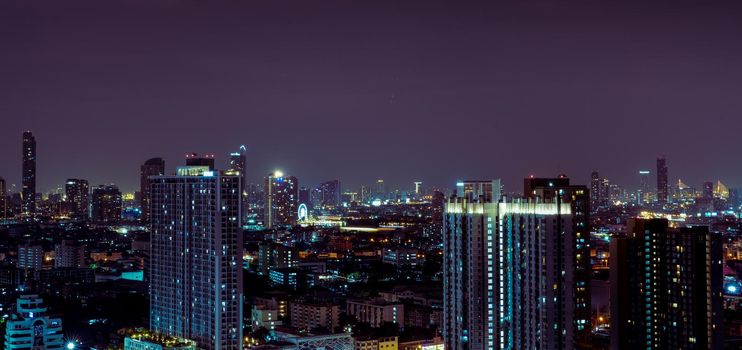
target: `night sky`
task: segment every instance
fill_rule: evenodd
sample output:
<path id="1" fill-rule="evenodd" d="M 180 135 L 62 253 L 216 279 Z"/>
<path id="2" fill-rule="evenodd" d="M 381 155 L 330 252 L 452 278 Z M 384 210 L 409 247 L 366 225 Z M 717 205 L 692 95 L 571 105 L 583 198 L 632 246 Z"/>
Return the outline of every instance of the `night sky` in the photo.
<path id="1" fill-rule="evenodd" d="M 383 177 L 390 186 L 412 187 L 412 181 L 451 187 L 458 178 L 502 178 L 509 189 L 519 190 L 522 176 L 565 173 L 585 184 L 593 168 L 627 188 L 637 187 L 639 168 L 654 169 L 656 155 L 667 154 L 671 183 L 679 178 L 698 188 L 701 181 L 719 179 L 731 186 L 742 186 L 742 1 L 552 1 L 476 2 L 454 1 L 221 1 L 95 1 L 0 1 L 0 176 L 18 185 L 21 174 L 21 132 L 32 129 L 38 141 L 38 190 L 49 191 L 71 177 L 90 179 L 91 185 L 116 182 L 127 192 L 138 188 L 139 165 L 150 157 L 165 157 L 169 170 L 182 163 L 185 152 L 215 153 L 222 168 L 227 154 L 245 143 L 249 149 L 248 176 L 253 183 L 275 168 L 298 177 L 303 186 L 338 177 L 351 189 Z"/>

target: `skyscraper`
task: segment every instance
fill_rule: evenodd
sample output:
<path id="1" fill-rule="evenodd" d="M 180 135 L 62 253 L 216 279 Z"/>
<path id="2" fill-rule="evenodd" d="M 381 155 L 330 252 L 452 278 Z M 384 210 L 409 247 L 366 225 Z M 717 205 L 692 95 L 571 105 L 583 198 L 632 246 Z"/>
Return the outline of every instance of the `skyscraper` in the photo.
<path id="1" fill-rule="evenodd" d="M 493 251 L 499 246 L 495 240 L 497 232 L 496 223 L 498 219 L 498 199 L 500 195 L 500 180 L 481 181 L 457 182 L 457 191 L 444 205 L 443 234 L 444 260 L 443 264 L 444 284 L 443 336 L 445 341 L 445 348 L 449 350 L 468 350 L 493 349 L 499 336 L 494 329 L 494 311 L 496 288 L 494 273 L 499 267 Z"/>
<path id="2" fill-rule="evenodd" d="M 664 204 L 668 202 L 668 171 L 666 163 L 666 159 L 663 155 L 657 158 L 657 202 Z"/>
<path id="3" fill-rule="evenodd" d="M 240 183 L 242 190 L 241 196 L 242 204 L 241 202 L 242 212 L 241 214 L 243 222 L 247 216 L 247 211 L 248 207 L 247 202 L 248 192 L 247 194 L 246 171 L 246 146 L 241 145 L 238 152 L 234 152 L 230 153 L 229 162 L 229 170 L 238 173 L 240 176 Z"/>
<path id="4" fill-rule="evenodd" d="M 282 172 L 276 171 L 265 178 L 265 210 L 264 223 L 265 227 L 284 226 L 288 226 L 295 225 L 297 221 L 298 199 L 298 192 L 299 186 L 297 178 L 292 176 L 285 176 Z"/>
<path id="5" fill-rule="evenodd" d="M 92 202 L 91 217 L 94 222 L 106 224 L 112 224 L 116 223 L 120 220 L 123 206 L 121 193 L 117 186 L 113 185 L 100 185 L 92 190 Z"/>
<path id="6" fill-rule="evenodd" d="M 649 188 L 649 178 L 652 173 L 648 170 L 639 170 L 639 189 L 637 192 L 637 203 L 642 204 L 650 201 L 651 194 Z"/>
<path id="7" fill-rule="evenodd" d="M 153 176 L 160 176 L 165 174 L 165 161 L 160 157 L 148 159 L 140 168 L 140 175 L 141 211 L 142 209 L 141 222 L 148 225 L 151 211 L 151 188 L 150 190 L 151 183 L 149 178 Z"/>
<path id="8" fill-rule="evenodd" d="M 526 179 L 523 198 L 500 199 L 500 181 L 465 181 L 457 184 L 457 193 L 446 202 L 444 214 L 444 308 L 443 333 L 447 349 L 458 350 L 503 349 L 573 349 L 578 340 L 589 335 L 591 310 L 588 285 L 589 277 L 588 216 L 589 196 L 586 186 L 571 186 L 567 177 L 552 179 Z"/>
<path id="9" fill-rule="evenodd" d="M 599 207 L 601 200 L 600 195 L 599 197 L 600 192 L 601 180 L 597 171 L 593 171 L 591 174 L 591 182 L 590 187 L 591 191 L 591 210 L 594 211 Z"/>
<path id="10" fill-rule="evenodd" d="M 317 208 L 323 207 L 328 208 L 334 208 L 340 205 L 340 198 L 341 188 L 339 180 L 332 180 L 321 183 L 316 190 L 317 197 L 314 202 L 313 205 Z"/>
<path id="11" fill-rule="evenodd" d="M 7 186 L 4 178 L 0 177 L 0 219 L 4 219 L 8 217 L 9 214 L 8 209 Z"/>
<path id="12" fill-rule="evenodd" d="M 199 167 L 195 169 L 179 169 L 179 174 L 174 176 L 159 176 L 151 178 L 152 186 L 151 245 L 150 328 L 155 331 L 196 341 L 200 349 L 215 350 L 242 349 L 242 269 L 241 192 L 239 176 L 222 174 Z"/>
<path id="13" fill-rule="evenodd" d="M 25 214 L 34 214 L 36 207 L 36 141 L 31 131 L 26 131 L 23 133 L 22 172 L 22 212 Z"/>
<path id="14" fill-rule="evenodd" d="M 613 237 L 610 245 L 611 327 L 611 350 L 636 349 L 721 349 L 723 329 L 722 290 L 723 274 L 721 237 L 708 231 L 707 227 L 683 228 L 669 228 L 666 219 L 634 219 L 629 222 L 626 235 Z"/>
<path id="15" fill-rule="evenodd" d="M 67 179 L 65 186 L 65 206 L 67 211 L 71 217 L 79 219 L 87 219 L 89 215 L 89 185 L 87 180 L 81 179 Z"/>
<path id="16" fill-rule="evenodd" d="M 575 340 L 585 340 L 590 337 L 591 303 L 590 285 L 591 277 L 590 250 L 590 227 L 589 211 L 590 195 L 586 186 L 576 185 L 571 185 L 569 179 L 563 175 L 556 178 L 526 178 L 524 184 L 524 196 L 532 202 L 541 202 L 555 205 L 559 216 L 565 217 L 570 221 L 561 225 L 557 244 L 549 249 L 556 249 L 553 254 L 560 265 L 562 277 L 557 286 L 563 294 L 559 311 L 567 321 L 564 325 L 564 337 L 560 340 L 564 346 L 570 346 L 569 336 L 574 336 Z M 568 204 L 570 212 L 566 213 L 560 209 L 562 204 Z M 601 186 L 606 190 L 601 193 L 607 197 L 607 186 Z"/>

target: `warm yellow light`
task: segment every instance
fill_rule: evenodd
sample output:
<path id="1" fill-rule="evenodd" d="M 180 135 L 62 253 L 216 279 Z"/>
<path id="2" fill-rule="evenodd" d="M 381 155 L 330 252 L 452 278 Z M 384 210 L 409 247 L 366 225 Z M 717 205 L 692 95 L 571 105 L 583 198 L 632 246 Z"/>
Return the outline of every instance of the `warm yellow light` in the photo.
<path id="1" fill-rule="evenodd" d="M 283 172 L 279 170 L 276 170 L 274 173 L 274 177 L 279 178 L 284 176 Z"/>

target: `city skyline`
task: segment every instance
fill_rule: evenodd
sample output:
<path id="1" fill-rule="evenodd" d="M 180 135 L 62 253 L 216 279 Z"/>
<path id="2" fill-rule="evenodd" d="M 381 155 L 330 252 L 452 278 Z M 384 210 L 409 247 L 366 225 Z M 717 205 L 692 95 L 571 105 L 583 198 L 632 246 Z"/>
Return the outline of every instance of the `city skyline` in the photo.
<path id="1" fill-rule="evenodd" d="M 742 148 L 735 131 L 739 129 L 742 48 L 732 44 L 742 33 L 736 21 L 742 14 L 742 5 L 726 1 L 709 4 L 684 1 L 664 5 L 638 3 L 604 4 L 569 1 L 558 6 L 544 2 L 486 4 L 471 2 L 348 3 L 332 1 L 310 4 L 300 2 L 223 4 L 111 2 L 81 1 L 86 11 L 51 2 L 16 2 L 0 4 L 0 31 L 13 34 L 0 39 L 8 54 L 0 55 L 3 127 L 0 133 L 1 158 L 0 173 L 10 184 L 20 184 L 19 133 L 31 129 L 38 140 L 38 189 L 48 191 L 70 178 L 87 178 L 91 184 L 115 183 L 128 192 L 137 188 L 139 164 L 152 157 L 163 157 L 172 166 L 187 152 L 214 153 L 221 167 L 241 143 L 247 145 L 248 182 L 258 183 L 276 168 L 313 184 L 339 177 L 349 189 L 383 178 L 390 188 L 420 180 L 426 185 L 446 186 L 459 179 L 500 177 L 508 185 L 531 173 L 547 177 L 562 172 L 585 184 L 592 169 L 625 186 L 635 185 L 637 169 L 653 169 L 656 156 L 667 154 L 670 183 L 681 179 L 691 185 L 719 179 L 731 186 L 742 185 L 740 164 L 726 160 L 724 152 Z M 450 141 L 452 127 L 470 139 L 465 148 L 479 158 L 497 152 L 497 161 L 469 164 Z M 439 170 L 442 161 L 448 169 L 468 169 L 460 172 Z M 549 147 L 557 133 L 560 147 Z M 699 142 L 710 136 L 715 142 Z"/>

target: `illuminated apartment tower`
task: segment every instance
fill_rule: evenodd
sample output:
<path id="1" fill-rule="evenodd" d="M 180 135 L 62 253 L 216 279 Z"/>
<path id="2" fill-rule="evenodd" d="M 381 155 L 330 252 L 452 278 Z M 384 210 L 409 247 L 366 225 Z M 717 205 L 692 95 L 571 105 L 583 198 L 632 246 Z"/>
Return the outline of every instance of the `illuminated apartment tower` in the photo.
<path id="1" fill-rule="evenodd" d="M 285 176 L 280 172 L 276 172 L 268 175 L 265 180 L 265 211 L 264 224 L 267 228 L 278 226 L 290 226 L 295 225 L 297 221 L 298 199 L 298 191 L 299 187 L 297 178 L 292 176 Z"/>
<path id="2" fill-rule="evenodd" d="M 563 334 L 560 338 L 555 331 L 553 334 L 560 345 L 551 349 L 570 348 L 572 341 L 588 340 L 590 336 L 591 304 L 590 284 L 591 278 L 590 249 L 590 222 L 589 215 L 590 195 L 587 187 L 579 185 L 570 185 L 569 179 L 563 175 L 556 178 L 527 178 L 524 182 L 524 196 L 531 202 L 543 203 L 557 211 L 555 215 L 563 219 L 562 223 L 556 222 L 558 232 L 554 232 L 553 243 L 546 242 L 548 250 L 553 252 L 553 262 L 558 264 L 561 277 L 554 280 L 553 286 L 562 294 L 555 301 L 555 310 L 565 322 L 558 325 Z M 608 197 L 608 191 L 603 178 L 600 192 L 601 196 Z M 564 204 L 570 208 L 568 212 L 563 209 Z"/>
<path id="3" fill-rule="evenodd" d="M 165 162 L 161 157 L 148 159 L 140 168 L 140 187 L 141 201 L 140 205 L 142 210 L 141 221 L 144 225 L 149 223 L 151 208 L 150 176 L 160 176 L 165 174 Z"/>
<path id="4" fill-rule="evenodd" d="M 602 182 L 597 171 L 593 171 L 591 174 L 590 192 L 591 194 L 591 210 L 596 211 L 600 205 L 601 199 L 599 195 Z"/>
<path id="5" fill-rule="evenodd" d="M 723 274 L 722 255 L 722 240 L 719 234 L 709 233 L 708 227 L 680 228 L 669 228 L 666 219 L 635 219 L 629 221 L 626 236 L 612 237 L 610 249 L 611 350 L 638 349 L 722 349 L 723 322 L 722 289 Z"/>
<path id="6" fill-rule="evenodd" d="M 666 157 L 662 156 L 657 159 L 657 202 L 664 204 L 668 202 L 668 171 L 666 163 Z"/>
<path id="7" fill-rule="evenodd" d="M 70 217 L 81 219 L 87 219 L 89 216 L 89 184 L 87 180 L 81 179 L 67 179 L 65 186 L 65 198 L 67 213 L 68 211 Z"/>
<path id="8" fill-rule="evenodd" d="M 34 214 L 36 207 L 36 142 L 32 132 L 28 131 L 23 132 L 22 159 L 22 212 L 25 214 Z"/>
<path id="9" fill-rule="evenodd" d="M 157 176 L 151 178 L 152 211 L 150 227 L 151 239 L 150 328 L 155 331 L 196 341 L 200 349 L 213 350 L 242 349 L 242 249 L 240 176 L 219 174 L 205 166 L 178 167 L 178 174 L 173 176 Z"/>
<path id="10" fill-rule="evenodd" d="M 456 195 L 449 198 L 444 211 L 444 308 L 443 333 L 447 349 L 457 350 L 512 349 L 574 349 L 579 338 L 590 332 L 589 271 L 588 253 L 587 242 L 587 211 L 589 204 L 588 190 L 583 186 L 570 186 L 567 178 L 552 179 L 525 179 L 525 197 L 497 200 L 500 195 L 499 181 L 466 181 L 458 184 Z"/>
<path id="11" fill-rule="evenodd" d="M 7 195 L 6 182 L 4 178 L 0 177 L 0 219 L 4 219 L 8 217 L 9 213 L 8 208 L 8 200 Z"/>
<path id="12" fill-rule="evenodd" d="M 497 261 L 493 251 L 497 246 L 495 239 L 497 232 L 496 223 L 498 219 L 498 199 L 500 195 L 500 180 L 490 180 L 488 181 L 466 181 L 457 183 L 457 192 L 444 203 L 443 221 L 444 259 L 443 267 L 444 277 L 444 289 L 443 336 L 448 350 L 467 350 L 492 349 L 495 339 L 494 320 L 487 319 L 495 314 L 493 308 L 496 290 L 493 274 L 497 268 Z"/>

